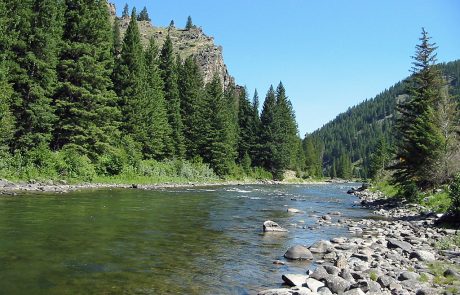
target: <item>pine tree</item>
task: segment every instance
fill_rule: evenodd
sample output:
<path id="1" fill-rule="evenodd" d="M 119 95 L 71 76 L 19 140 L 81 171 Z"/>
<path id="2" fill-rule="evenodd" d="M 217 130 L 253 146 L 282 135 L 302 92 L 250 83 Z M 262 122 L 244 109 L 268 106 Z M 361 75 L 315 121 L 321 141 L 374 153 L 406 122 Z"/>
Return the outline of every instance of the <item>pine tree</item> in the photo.
<path id="1" fill-rule="evenodd" d="M 148 14 L 147 9 L 145 6 L 144 7 L 140 13 L 137 18 L 138 21 L 148 21 L 150 22 L 151 20 Z"/>
<path id="2" fill-rule="evenodd" d="M 293 109 L 291 103 L 287 98 L 285 89 L 282 83 L 280 82 L 276 91 L 276 110 L 275 114 L 276 124 L 275 135 L 276 153 L 274 157 L 277 162 L 277 170 L 281 171 L 288 168 L 296 169 L 298 155 L 295 153 L 301 151 L 291 147 L 298 147 L 298 132 Z"/>
<path id="3" fill-rule="evenodd" d="M 276 131 L 275 122 L 275 115 L 276 101 L 275 92 L 272 85 L 270 87 L 265 98 L 264 102 L 261 115 L 261 134 L 259 139 L 260 149 L 259 160 L 262 165 L 262 167 L 271 172 L 275 172 L 275 166 L 273 156 L 276 153 L 275 138 L 274 132 Z"/>
<path id="4" fill-rule="evenodd" d="M 129 11 L 129 7 L 127 3 L 124 6 L 122 14 L 122 18 L 128 18 L 130 15 Z"/>
<path id="5" fill-rule="evenodd" d="M 188 16 L 186 25 L 185 29 L 188 30 L 189 30 L 195 27 L 193 24 L 191 16 Z"/>
<path id="6" fill-rule="evenodd" d="M 158 53 L 158 49 L 153 38 L 151 38 L 150 42 L 145 54 L 146 70 L 146 103 L 145 108 L 146 110 L 145 123 L 147 131 L 147 138 L 146 147 L 144 151 L 145 154 L 156 159 L 163 159 L 168 155 L 170 155 L 173 148 L 172 135 L 172 131 L 168 121 L 163 88 L 163 84 L 159 67 Z"/>
<path id="7" fill-rule="evenodd" d="M 164 84 L 164 90 L 167 107 L 168 120 L 172 130 L 172 134 L 174 150 L 172 156 L 179 158 L 184 158 L 185 152 L 185 148 L 183 130 L 183 125 L 180 112 L 181 108 L 178 86 L 178 79 L 175 58 L 172 42 L 169 35 L 168 35 L 161 51 L 160 67 Z"/>
<path id="8" fill-rule="evenodd" d="M 63 48 L 59 56 L 58 71 L 58 77 L 60 84 L 55 97 L 56 112 L 59 117 L 55 132 L 54 143 L 54 148 L 60 148 L 68 144 L 74 144 L 94 158 L 105 151 L 118 134 L 117 128 L 120 115 L 116 105 L 117 98 L 112 89 L 113 85 L 110 79 L 113 67 L 112 51 L 112 32 L 107 5 L 105 1 L 66 0 L 64 4 L 66 21 L 63 34 Z"/>
<path id="9" fill-rule="evenodd" d="M 370 172 L 370 176 L 375 179 L 376 177 L 380 176 L 383 171 L 384 171 L 388 164 L 389 158 L 389 153 L 388 146 L 385 139 L 382 134 L 379 140 L 378 144 L 376 146 L 375 150 L 372 154 L 371 157 Z"/>
<path id="10" fill-rule="evenodd" d="M 61 37 L 61 22 L 59 9 L 55 2 L 51 0 L 42 1 L 36 0 L 35 1 L 23 2 L 19 5 L 13 1 L 9 5 L 16 8 L 11 23 L 14 27 L 8 29 L 13 37 L 11 48 L 12 67 L 10 73 L 10 78 L 14 91 L 15 101 L 12 107 L 12 111 L 16 118 L 17 125 L 15 134 L 14 149 L 31 149 L 40 145 L 48 146 L 52 136 L 53 123 L 56 119 L 51 102 L 56 86 L 56 69 L 58 49 L 58 43 Z"/>
<path id="11" fill-rule="evenodd" d="M 112 53 L 115 59 L 118 58 L 121 52 L 122 46 L 122 42 L 120 30 L 120 20 L 116 18 L 113 23 L 113 29 L 112 27 L 113 33 L 113 48 Z"/>
<path id="12" fill-rule="evenodd" d="M 145 105 L 146 101 L 145 82 L 144 76 L 146 75 L 145 70 L 143 49 L 142 47 L 138 25 L 136 19 L 136 10 L 133 8 L 130 21 L 123 40 L 122 49 L 120 56 L 116 61 L 115 68 L 113 74 L 113 81 L 115 86 L 115 90 L 119 98 L 119 105 L 122 115 L 122 122 L 121 129 L 125 135 L 130 135 L 138 142 L 145 146 L 147 139 L 145 124 L 145 114 L 146 110 Z"/>
<path id="13" fill-rule="evenodd" d="M 186 59 L 184 64 L 181 68 L 179 79 L 179 88 L 181 107 L 181 116 L 183 121 L 186 152 L 187 159 L 193 159 L 198 156 L 200 156 L 200 150 L 206 141 L 206 132 L 204 129 L 204 118 L 205 114 L 204 105 L 204 82 L 199 68 L 194 58 L 191 56 Z"/>
<path id="14" fill-rule="evenodd" d="M 251 138 L 249 154 L 251 158 L 251 162 L 253 166 L 261 166 L 260 158 L 261 148 L 261 141 L 260 137 L 261 133 L 261 121 L 259 113 L 259 98 L 257 90 L 255 90 L 252 101 L 251 109 L 252 113 L 251 117 L 251 134 L 253 135 Z"/>
<path id="15" fill-rule="evenodd" d="M 7 78 L 9 75 L 9 68 L 7 62 L 7 53 L 10 49 L 10 41 L 7 34 L 7 26 L 9 22 L 7 9 L 5 1 L 0 1 L 0 153 L 9 149 L 13 135 L 15 124 L 13 115 L 11 111 L 11 107 L 13 90 Z"/>
<path id="16" fill-rule="evenodd" d="M 414 182 L 419 188 L 425 188 L 434 185 L 438 180 L 432 179 L 429 171 L 433 169 L 442 152 L 442 135 L 436 121 L 436 109 L 439 99 L 442 86 L 442 78 L 440 72 L 434 65 L 436 61 L 436 47 L 434 43 L 430 43 L 430 38 L 425 30 L 422 29 L 421 43 L 416 46 L 416 55 L 412 58 L 414 59 L 412 71 L 413 73 L 408 87 L 410 98 L 398 106 L 398 110 L 400 114 L 396 124 L 397 138 L 398 139 L 396 156 L 397 164 L 392 168 L 397 170 L 394 174 L 395 182 L 403 186 Z"/>
<path id="17" fill-rule="evenodd" d="M 213 81 L 206 86 L 206 108 L 210 111 L 207 113 L 208 117 L 208 126 L 207 143 L 204 147 L 203 157 L 207 163 L 209 163 L 216 173 L 221 176 L 228 174 L 231 164 L 234 163 L 234 150 L 232 134 L 228 111 L 228 104 L 225 99 L 222 89 L 223 88 L 218 77 L 214 76 Z"/>
<path id="18" fill-rule="evenodd" d="M 252 141 L 255 135 L 253 132 L 253 122 L 252 124 L 253 116 L 252 106 L 247 96 L 247 92 L 246 88 L 242 88 L 239 92 L 239 102 L 238 123 L 239 127 L 238 154 L 238 160 L 240 164 L 247 154 L 248 155 L 252 147 Z"/>

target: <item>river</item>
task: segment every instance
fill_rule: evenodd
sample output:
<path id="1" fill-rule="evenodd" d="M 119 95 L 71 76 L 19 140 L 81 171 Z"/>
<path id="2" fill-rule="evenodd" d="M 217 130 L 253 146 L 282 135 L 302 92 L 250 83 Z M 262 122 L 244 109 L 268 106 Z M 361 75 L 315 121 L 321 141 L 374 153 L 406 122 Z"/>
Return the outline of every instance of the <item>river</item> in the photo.
<path id="1" fill-rule="evenodd" d="M 82 191 L 65 194 L 32 194 L 0 198 L 0 294 L 210 294 L 256 294 L 259 289 L 281 287 L 281 274 L 286 273 L 304 273 L 307 268 L 315 266 L 308 262 L 288 262 L 282 266 L 272 264 L 277 258 L 284 261 L 283 254 L 287 248 L 298 243 L 308 245 L 319 239 L 348 235 L 347 228 L 331 226 L 312 229 L 318 217 L 332 211 L 341 211 L 342 217 L 357 218 L 368 216 L 370 212 L 352 205 L 356 198 L 345 193 L 351 185 L 335 184 L 319 185 L 255 185 L 168 189 L 152 191 L 122 189 Z M 265 220 L 274 220 L 290 231 L 284 234 L 262 234 L 262 225 Z M 286 208 L 295 208 L 306 212 L 301 214 L 288 213 Z"/>

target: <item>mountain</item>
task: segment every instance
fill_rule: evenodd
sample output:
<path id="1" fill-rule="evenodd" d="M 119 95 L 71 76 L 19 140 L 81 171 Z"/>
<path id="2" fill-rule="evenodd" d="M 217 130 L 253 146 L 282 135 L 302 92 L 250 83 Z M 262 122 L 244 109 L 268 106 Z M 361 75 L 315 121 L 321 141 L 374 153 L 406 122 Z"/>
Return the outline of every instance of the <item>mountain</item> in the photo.
<path id="1" fill-rule="evenodd" d="M 223 58 L 223 50 L 221 46 L 217 46 L 214 42 L 214 38 L 205 34 L 201 27 L 193 26 L 188 29 L 183 29 L 177 28 L 173 25 L 166 27 L 161 27 L 153 26 L 150 21 L 138 21 L 138 24 L 143 44 L 146 48 L 152 36 L 155 40 L 156 44 L 160 49 L 162 47 L 168 34 L 169 34 L 175 51 L 184 60 L 190 56 L 194 56 L 201 70 L 205 84 L 212 81 L 214 74 L 217 74 L 222 85 L 226 88 L 231 85 L 235 85 L 235 80 L 229 73 Z M 130 21 L 130 17 L 116 17 L 116 9 L 114 4 L 109 4 L 109 6 L 112 17 L 117 19 L 120 29 L 121 38 L 123 38 Z"/>
<path id="2" fill-rule="evenodd" d="M 306 136 L 304 141 L 310 140 L 315 142 L 319 142 L 318 146 L 322 149 L 320 155 L 322 155 L 323 173 L 328 176 L 332 174 L 333 170 L 338 170 L 344 158 L 352 162 L 353 176 L 365 178 L 369 176 L 370 163 L 369 162 L 370 157 L 376 148 L 378 142 L 383 138 L 391 148 L 394 141 L 392 130 L 396 111 L 395 107 L 398 102 L 405 99 L 407 96 L 403 80 L 392 86 L 376 96 L 348 109 L 346 112 L 342 113 L 319 129 Z M 439 64 L 439 67 L 450 84 L 450 93 L 458 98 L 460 97 L 460 60 Z"/>

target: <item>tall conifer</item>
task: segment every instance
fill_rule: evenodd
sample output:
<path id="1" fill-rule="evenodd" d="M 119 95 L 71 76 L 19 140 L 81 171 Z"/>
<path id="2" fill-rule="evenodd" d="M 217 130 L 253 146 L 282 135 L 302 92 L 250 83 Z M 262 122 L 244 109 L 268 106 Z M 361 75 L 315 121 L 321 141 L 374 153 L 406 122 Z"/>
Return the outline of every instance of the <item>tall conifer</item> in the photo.
<path id="1" fill-rule="evenodd" d="M 161 51 L 160 63 L 160 67 L 164 84 L 165 99 L 167 104 L 167 108 L 168 120 L 172 130 L 173 145 L 174 149 L 173 156 L 180 158 L 184 158 L 185 152 L 185 148 L 183 130 L 183 125 L 180 110 L 181 110 L 178 83 L 178 79 L 175 55 L 174 56 L 173 45 L 170 36 L 168 35 Z"/>
<path id="2" fill-rule="evenodd" d="M 113 85 L 110 77 L 113 69 L 112 48 L 112 33 L 107 4 L 103 1 L 66 0 L 64 4 L 66 21 L 63 34 L 63 48 L 59 56 L 58 71 L 58 77 L 60 84 L 55 97 L 56 112 L 59 118 L 56 128 L 54 142 L 55 149 L 68 144 L 76 145 L 93 158 L 105 151 L 117 135 L 118 122 L 120 114 L 116 104 L 117 98 L 112 89 Z"/>

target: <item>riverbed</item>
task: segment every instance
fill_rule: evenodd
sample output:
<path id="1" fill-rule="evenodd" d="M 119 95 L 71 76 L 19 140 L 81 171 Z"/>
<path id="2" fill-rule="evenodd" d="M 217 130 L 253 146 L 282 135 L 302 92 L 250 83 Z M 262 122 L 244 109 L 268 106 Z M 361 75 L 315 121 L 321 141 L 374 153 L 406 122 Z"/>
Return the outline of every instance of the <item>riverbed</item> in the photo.
<path id="1" fill-rule="evenodd" d="M 284 250 L 295 244 L 311 244 L 317 240 L 349 235 L 346 227 L 316 226 L 318 217 L 338 210 L 342 216 L 333 216 L 333 222 L 338 218 L 363 218 L 370 215 L 370 211 L 353 205 L 357 198 L 345 193 L 353 184 L 306 185 L 251 185 L 150 190 L 122 189 L 77 191 L 62 195 L 42 193 L 0 198 L 0 294 L 20 294 L 254 294 L 263 289 L 280 287 L 282 273 L 305 273 L 305 269 L 315 266 L 310 262 L 290 262 L 283 259 Z M 262 225 L 265 220 L 273 220 L 290 231 L 286 233 L 262 234 Z M 288 213 L 287 208 L 299 209 L 304 213 Z M 277 259 L 282 260 L 286 265 L 272 264 Z"/>

